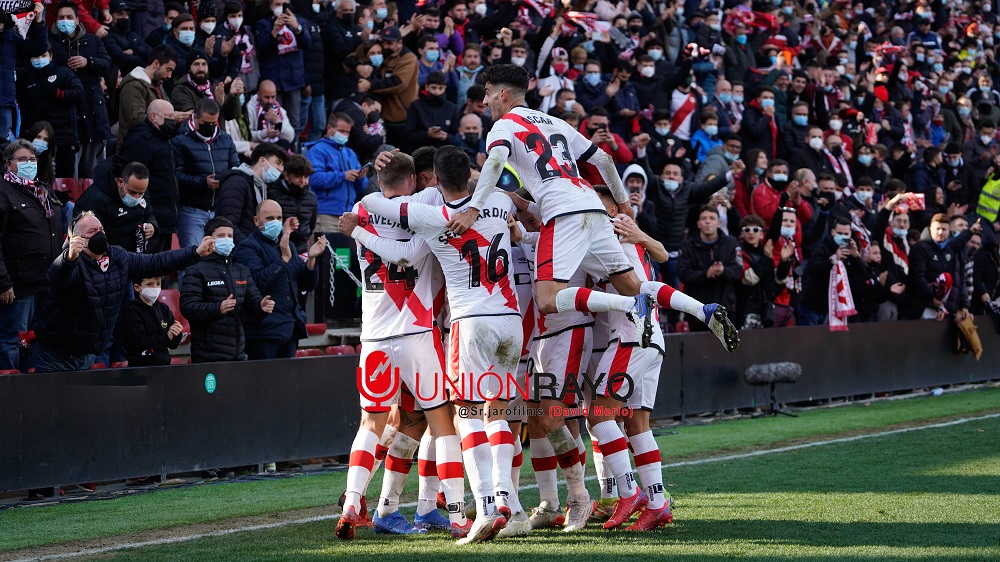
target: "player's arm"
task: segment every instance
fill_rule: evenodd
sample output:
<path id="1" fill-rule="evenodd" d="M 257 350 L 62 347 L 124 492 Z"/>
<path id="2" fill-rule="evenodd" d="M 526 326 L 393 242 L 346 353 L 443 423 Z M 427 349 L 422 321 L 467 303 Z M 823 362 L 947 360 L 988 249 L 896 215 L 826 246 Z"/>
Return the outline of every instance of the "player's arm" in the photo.
<path id="1" fill-rule="evenodd" d="M 635 222 L 629 217 L 622 217 L 613 221 L 614 231 L 620 238 L 621 242 L 626 243 L 639 244 L 643 246 L 655 262 L 662 263 L 668 261 L 669 255 L 662 243 L 657 241 L 641 230 Z"/>
<path id="2" fill-rule="evenodd" d="M 428 254 L 431 250 L 421 237 L 415 237 L 408 241 L 400 241 L 381 237 L 358 226 L 352 231 L 351 236 L 363 246 L 377 254 L 385 261 L 397 264 L 402 267 L 408 267 Z"/>
<path id="3" fill-rule="evenodd" d="M 612 157 L 601 149 L 578 131 L 568 126 L 566 128 L 570 133 L 569 137 L 573 154 L 581 154 L 579 160 L 587 161 L 596 166 L 604 182 L 610 189 L 614 199 L 618 206 L 619 214 L 624 214 L 634 218 L 634 212 L 629 201 L 629 193 L 625 188 L 619 176 Z"/>
<path id="4" fill-rule="evenodd" d="M 423 204 L 410 201 L 400 201 L 396 199 L 388 199 L 379 194 L 369 194 L 362 199 L 361 204 L 370 212 L 395 221 L 403 228 L 417 232 L 424 231 L 433 231 L 444 227 L 446 220 L 440 207 Z"/>
<path id="5" fill-rule="evenodd" d="M 489 197 L 495 189 L 511 151 L 513 135 L 506 121 L 501 120 L 494 124 L 487 138 L 488 156 L 482 167 L 471 202 L 466 210 L 455 215 L 452 219 L 448 221 L 446 227 L 453 232 L 460 235 L 472 226 Z"/>

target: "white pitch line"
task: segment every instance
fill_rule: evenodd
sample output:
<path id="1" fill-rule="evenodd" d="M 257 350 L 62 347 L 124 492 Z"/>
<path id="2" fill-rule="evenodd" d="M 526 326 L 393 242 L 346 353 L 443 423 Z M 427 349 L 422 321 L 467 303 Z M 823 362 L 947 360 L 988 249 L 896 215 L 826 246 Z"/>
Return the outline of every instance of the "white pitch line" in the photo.
<path id="1" fill-rule="evenodd" d="M 54 560 L 62 560 L 84 556 L 94 556 L 124 550 L 173 544 L 252 531 L 264 530 L 338 519 L 340 514 L 330 514 L 286 521 L 224 529 L 197 534 L 169 537 L 141 542 L 127 543 L 69 553 L 55 554 L 15 560 L 10 562 L 40 562 Z M 662 464 L 661 468 L 672 468 L 730 461 L 788 452 L 826 445 L 846 443 L 916 431 L 941 428 L 1000 417 L 1000 412 L 971 418 L 964 418 L 928 425 L 905 428 L 869 434 L 804 443 L 790 446 L 716 457 Z M 399 504 L 401 508 L 416 507 L 417 502 Z M 525 490 L 537 489 L 537 485 L 527 485 L 519 488 Z M 597 476 L 590 476 L 585 480 L 594 480 Z"/>

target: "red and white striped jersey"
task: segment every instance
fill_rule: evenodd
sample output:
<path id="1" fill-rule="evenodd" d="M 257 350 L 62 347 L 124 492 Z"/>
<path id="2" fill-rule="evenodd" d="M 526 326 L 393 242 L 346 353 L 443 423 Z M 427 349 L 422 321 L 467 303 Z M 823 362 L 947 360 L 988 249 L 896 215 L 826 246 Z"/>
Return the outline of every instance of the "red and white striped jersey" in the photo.
<path id="1" fill-rule="evenodd" d="M 535 252 L 531 245 L 523 243 L 513 243 L 511 247 L 511 272 L 517 296 L 522 322 L 523 333 L 521 359 L 526 359 L 529 354 L 532 340 L 536 334 L 536 307 L 534 299 L 534 287 L 533 280 L 534 276 Z"/>
<path id="2" fill-rule="evenodd" d="M 576 164 L 577 160 L 586 160 L 599 149 L 592 142 L 563 120 L 519 105 L 494 123 L 487 137 L 488 151 L 497 146 L 506 146 L 509 151 L 508 163 L 516 170 L 525 187 L 539 205 L 543 222 L 547 222 L 556 216 L 588 211 L 604 213 L 605 209 L 596 193 L 588 182 L 581 178 Z"/>
<path id="3" fill-rule="evenodd" d="M 608 331 L 607 337 L 609 342 L 620 339 L 622 343 L 630 344 L 639 343 L 639 334 L 635 325 L 628 319 L 624 313 L 614 312 L 607 313 Z M 623 250 L 641 283 L 652 279 L 652 260 L 644 247 L 640 244 L 621 243 Z M 664 347 L 663 335 L 659 325 L 658 308 L 653 319 L 653 331 L 651 347 L 654 347 L 662 351 Z M 618 294 L 611 282 L 606 284 L 606 291 L 611 294 Z M 594 347 L 599 348 L 598 340 L 594 339 Z"/>
<path id="4" fill-rule="evenodd" d="M 518 300 L 511 277 L 511 247 L 507 219 L 516 210 L 508 196 L 497 193 L 490 196 L 472 227 L 459 237 L 444 227 L 453 215 L 466 209 L 470 201 L 470 197 L 440 206 L 434 206 L 413 202 L 386 199 L 375 195 L 366 196 L 362 202 L 370 212 L 397 220 L 402 228 L 409 229 L 420 235 L 437 258 L 446 279 L 447 293 L 452 322 L 468 317 L 479 316 L 519 315 Z"/>

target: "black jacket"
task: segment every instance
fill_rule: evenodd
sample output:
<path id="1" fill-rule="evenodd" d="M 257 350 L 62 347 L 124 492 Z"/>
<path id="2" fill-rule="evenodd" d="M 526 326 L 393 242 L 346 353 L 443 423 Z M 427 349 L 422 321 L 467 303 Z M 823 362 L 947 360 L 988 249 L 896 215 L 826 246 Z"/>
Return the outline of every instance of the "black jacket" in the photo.
<path id="1" fill-rule="evenodd" d="M 911 246 L 909 257 L 909 276 L 906 282 L 906 290 L 899 306 L 900 319 L 919 319 L 926 308 L 933 308 L 934 290 L 930 285 L 942 273 L 952 274 L 953 284 L 952 291 L 965 291 L 961 276 L 955 275 L 957 264 L 961 263 L 959 257 L 972 235 L 971 230 L 967 230 L 956 237 L 951 237 L 944 248 L 939 248 L 933 240 L 922 240 Z"/>
<path id="2" fill-rule="evenodd" d="M 367 122 L 367 118 L 360 106 L 350 99 L 341 99 L 333 108 L 331 112 L 343 112 L 353 119 L 353 123 L 349 137 L 349 146 L 353 148 L 358 156 L 360 162 L 364 163 L 369 161 L 379 146 L 385 142 L 383 135 L 367 134 L 363 128 Z M 325 124 L 323 128 L 325 133 Z"/>
<path id="3" fill-rule="evenodd" d="M 119 155 L 100 162 L 94 169 L 94 184 L 84 192 L 74 207 L 74 215 L 86 211 L 93 211 L 104 227 L 110 245 L 119 246 L 126 250 L 142 253 L 145 248 L 145 239 L 141 225 L 147 223 L 157 227 L 152 204 L 143 196 L 134 207 L 127 206 L 119 194 L 116 179 L 125 163 Z"/>
<path id="4" fill-rule="evenodd" d="M 129 301 L 123 308 L 117 323 L 116 340 L 124 343 L 125 355 L 130 367 L 162 365 L 170 365 L 170 350 L 178 347 L 182 338 L 181 333 L 171 339 L 166 333 L 175 320 L 173 314 L 165 303 L 156 300 L 151 307 L 137 296 L 134 300 Z"/>
<path id="5" fill-rule="evenodd" d="M 94 35 L 86 33 L 81 23 L 69 37 L 56 30 L 56 24 L 52 24 L 49 38 L 53 59 L 51 63 L 68 68 L 67 59 L 72 56 L 81 56 L 87 58 L 88 64 L 75 72 L 83 86 L 86 98 L 78 103 L 79 133 L 82 141 L 102 141 L 112 138 L 107 102 L 99 81 L 104 78 L 109 91 L 113 91 L 119 71 L 112 62 L 102 42 Z"/>
<path id="6" fill-rule="evenodd" d="M 50 287 L 49 294 L 38 317 L 36 336 L 49 347 L 69 355 L 99 354 L 104 351 L 112 335 L 122 307 L 129 297 L 134 279 L 165 275 L 182 269 L 197 262 L 200 258 L 193 247 L 147 255 L 128 252 L 119 247 L 111 246 L 108 252 L 107 271 L 103 271 L 100 262 L 82 253 L 74 262 L 67 259 L 65 251 L 57 257 L 48 272 Z"/>
<path id="7" fill-rule="evenodd" d="M 334 10 L 321 10 L 319 14 L 309 12 L 308 18 L 301 15 L 297 16 L 301 25 L 307 29 L 311 40 L 309 48 L 305 49 L 303 53 L 303 59 L 306 76 L 306 84 L 311 88 L 311 97 L 325 96 L 326 88 L 325 80 L 328 67 L 324 62 L 325 54 L 322 35 L 322 30 L 329 25 L 329 19 L 335 14 Z M 314 125 L 325 128 L 325 123 Z M 340 61 L 335 61 L 338 65 Z M 295 12 L 299 14 L 303 12 Z"/>
<path id="8" fill-rule="evenodd" d="M 298 255 L 293 255 L 287 263 L 282 259 L 278 243 L 270 241 L 258 230 L 238 245 L 234 251 L 235 260 L 249 269 L 255 283 L 261 294 L 270 296 L 276 303 L 272 314 L 246 319 L 246 338 L 251 339 L 276 340 L 285 342 L 306 337 L 306 318 L 304 310 L 299 306 L 298 299 L 300 292 L 314 289 L 317 283 L 317 270 L 309 270 Z"/>
<path id="9" fill-rule="evenodd" d="M 734 311 L 736 300 L 736 286 L 743 272 L 742 258 L 738 251 L 738 242 L 736 238 L 727 235 L 720 229 L 718 239 L 713 243 L 707 243 L 701 240 L 697 231 L 683 241 L 680 247 L 678 273 L 686 294 L 705 303 L 718 303 Z M 710 279 L 705 275 L 708 269 L 714 262 L 721 262 L 725 268 L 722 275 Z"/>
<path id="10" fill-rule="evenodd" d="M 809 310 L 820 315 L 828 314 L 829 305 L 830 271 L 832 267 L 831 257 L 839 247 L 830 235 L 819 242 L 805 265 L 801 304 Z M 856 292 L 864 285 L 865 267 L 860 258 L 848 257 L 845 262 L 852 294 Z"/>
<path id="11" fill-rule="evenodd" d="M 171 140 L 174 156 L 175 168 L 179 191 L 179 204 L 206 210 L 214 210 L 216 191 L 208 188 L 207 177 L 214 174 L 216 180 L 221 180 L 222 175 L 229 170 L 238 166 L 239 161 L 232 138 L 226 133 L 220 132 L 217 137 L 206 143 L 184 123 L 180 134 Z"/>
<path id="12" fill-rule="evenodd" d="M 1000 296 L 1000 249 L 994 244 L 987 244 L 974 257 L 974 268 L 973 272 L 974 286 L 970 309 L 973 314 L 980 314 L 984 312 L 985 306 L 981 299 L 982 294 L 988 294 L 992 301 Z"/>
<path id="13" fill-rule="evenodd" d="M 37 70 L 30 66 L 18 70 L 17 83 L 17 98 L 21 113 L 21 122 L 29 127 L 39 121 L 47 121 L 52 125 L 55 132 L 55 140 L 49 142 L 56 146 L 69 146 L 79 143 L 79 137 L 77 129 L 78 117 L 77 105 L 86 102 L 84 87 L 75 73 L 67 68 L 51 63 L 44 68 Z"/>
<path id="14" fill-rule="evenodd" d="M 122 144 L 119 155 L 127 162 L 140 162 L 146 165 L 150 173 L 149 183 L 145 197 L 155 211 L 158 228 L 161 234 L 176 233 L 178 210 L 178 191 L 174 155 L 170 142 L 170 136 L 162 132 L 151 124 L 147 118 L 143 118 L 132 127 Z"/>
<path id="15" fill-rule="evenodd" d="M 256 208 L 260 201 L 255 186 L 255 181 L 261 181 L 260 186 L 264 185 L 262 181 L 257 179 L 247 165 L 243 164 L 239 167 L 219 175 L 220 185 L 216 195 L 216 216 L 223 216 L 229 219 L 234 225 L 234 242 L 238 244 L 258 229 L 253 220 L 256 213 Z"/>
<path id="16" fill-rule="evenodd" d="M 690 207 L 706 203 L 714 193 L 727 185 L 726 175 L 722 175 L 704 183 L 682 182 L 681 186 L 671 195 L 659 182 L 659 178 L 655 176 L 647 190 L 647 200 L 654 201 L 657 231 L 649 234 L 662 243 L 667 251 L 678 251 L 685 235 L 685 222 Z"/>
<path id="17" fill-rule="evenodd" d="M 438 148 L 449 144 L 449 140 L 457 131 L 458 123 L 453 120 L 457 110 L 456 104 L 446 100 L 434 101 L 425 96 L 422 96 L 408 107 L 405 125 L 405 135 L 411 151 L 422 146 L 430 146 Z M 448 133 L 448 138 L 442 141 L 429 138 L 427 132 L 432 126 L 439 126 Z"/>
<path id="18" fill-rule="evenodd" d="M 299 227 L 297 231 L 292 233 L 290 241 L 294 246 L 293 251 L 300 254 L 306 252 L 310 237 L 315 229 L 317 212 L 317 196 L 307 188 L 301 189 L 289 184 L 283 178 L 269 186 L 268 193 L 268 198 L 274 200 L 280 205 L 284 219 L 295 216 L 299 222 Z"/>
<path id="19" fill-rule="evenodd" d="M 349 25 L 338 18 L 331 17 L 322 35 L 326 61 L 331 61 L 325 71 L 327 100 L 332 100 L 350 97 L 354 85 L 345 79 L 346 74 L 342 63 L 354 52 L 362 42 L 361 29 L 355 25 Z"/>
<path id="20" fill-rule="evenodd" d="M 130 31 L 123 33 L 114 26 L 109 26 L 108 34 L 102 39 L 104 46 L 112 61 L 119 69 L 123 75 L 130 73 L 135 67 L 145 67 L 152 48 L 136 33 Z M 132 49 L 132 54 L 126 54 L 125 51 Z"/>
<path id="21" fill-rule="evenodd" d="M 757 314 L 765 321 L 765 304 L 772 303 L 778 292 L 774 261 L 771 255 L 764 254 L 763 249 L 764 244 L 762 239 L 762 243 L 755 247 L 748 244 L 741 244 L 739 248 L 743 270 L 739 281 L 736 285 L 736 316 L 738 320 L 737 326 L 743 326 L 747 315 L 751 313 Z"/>
<path id="22" fill-rule="evenodd" d="M 265 314 L 260 308 L 261 296 L 247 267 L 236 262 L 232 258 L 213 253 L 184 273 L 180 302 L 182 315 L 189 321 L 191 328 L 191 357 L 193 362 L 230 361 L 247 359 L 243 323 L 245 314 L 259 317 Z M 222 314 L 220 305 L 231 294 L 237 301 L 236 309 L 226 314 Z"/>
<path id="23" fill-rule="evenodd" d="M 11 184 L 0 178 L 0 294 L 12 288 L 17 297 L 28 296 L 45 291 L 48 287 L 47 271 L 60 251 L 62 238 L 61 202 L 47 189 L 48 199 L 53 211 L 51 217 L 46 217 L 43 207 L 34 194 L 23 187 Z"/>

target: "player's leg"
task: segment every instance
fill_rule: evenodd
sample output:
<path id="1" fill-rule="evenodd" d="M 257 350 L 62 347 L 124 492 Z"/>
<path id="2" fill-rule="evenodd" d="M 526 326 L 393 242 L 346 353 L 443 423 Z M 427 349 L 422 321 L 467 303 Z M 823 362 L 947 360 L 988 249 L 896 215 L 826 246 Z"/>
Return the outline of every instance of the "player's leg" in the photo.
<path id="1" fill-rule="evenodd" d="M 517 497 L 517 491 L 513 486 L 510 474 L 515 450 L 513 434 L 506 419 L 507 400 L 489 400 L 486 405 L 485 428 L 493 459 L 493 481 L 495 485 L 495 495 L 497 506 L 506 519 L 513 513 L 522 510 Z"/>
<path id="2" fill-rule="evenodd" d="M 545 412 L 541 415 L 532 414 L 528 418 L 528 433 L 530 441 L 531 464 L 534 471 L 540 499 L 539 506 L 533 509 L 530 519 L 531 528 L 535 529 L 562 526 L 565 518 L 561 510 L 558 489 L 557 467 L 558 463 L 552 444 L 548 438 L 543 423 L 547 418 L 547 412 L 541 408 L 540 402 L 533 402 L 533 410 Z"/>
<path id="3" fill-rule="evenodd" d="M 641 283 L 641 293 L 655 299 L 658 305 L 685 313 L 693 316 L 704 322 L 730 352 L 734 351 L 740 344 L 738 331 L 728 317 L 728 312 L 724 306 L 713 303 L 705 304 L 666 284 L 655 281 L 646 281 Z M 619 287 L 615 282 L 616 291 Z"/>
<path id="4" fill-rule="evenodd" d="M 596 475 L 600 488 L 600 499 L 596 500 L 593 508 L 592 519 L 603 521 L 607 520 L 613 513 L 618 499 L 618 492 L 616 480 L 607 469 L 603 453 L 601 451 L 599 441 L 593 437 L 592 428 L 588 420 L 588 432 L 591 436 L 593 452 L 592 454 L 594 462 Z"/>
<path id="5" fill-rule="evenodd" d="M 399 511 L 399 498 L 413 463 L 412 459 L 419 446 L 421 438 L 425 432 L 427 425 L 422 412 L 414 411 L 413 397 L 407 399 L 405 394 L 398 410 L 400 422 L 399 428 L 390 445 L 386 456 L 382 490 L 375 516 L 373 518 L 373 530 L 378 533 L 397 534 L 412 534 L 426 531 L 412 525 Z"/>
<path id="6" fill-rule="evenodd" d="M 354 538 L 355 527 L 361 523 L 361 499 L 365 494 L 375 462 L 375 447 L 388 419 L 388 412 L 372 413 L 362 410 L 361 424 L 352 446 L 352 451 L 350 457 L 343 514 L 338 521 L 336 534 L 339 538 L 349 540 Z"/>
<path id="7" fill-rule="evenodd" d="M 648 499 L 648 503 L 636 523 L 627 528 L 627 530 L 651 530 L 673 522 L 672 513 L 663 484 L 661 457 L 660 451 L 649 427 L 649 410 L 633 409 L 631 417 L 625 419 L 625 428 L 634 457 L 639 478 Z"/>
<path id="8" fill-rule="evenodd" d="M 451 404 L 446 404 L 440 407 L 425 410 L 425 416 L 435 442 L 435 457 L 437 473 L 446 501 L 453 538 L 465 537 L 471 527 L 471 522 L 466 519 L 464 496 L 465 484 L 462 466 L 463 458 L 462 442 L 456 433 Z"/>

